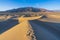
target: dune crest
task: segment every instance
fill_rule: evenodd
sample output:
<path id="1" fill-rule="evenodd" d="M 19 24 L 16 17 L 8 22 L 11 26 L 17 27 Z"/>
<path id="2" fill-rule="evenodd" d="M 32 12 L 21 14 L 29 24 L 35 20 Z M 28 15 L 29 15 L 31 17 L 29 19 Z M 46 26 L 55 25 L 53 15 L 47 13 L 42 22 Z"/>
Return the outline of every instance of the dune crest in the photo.
<path id="1" fill-rule="evenodd" d="M 41 18 L 43 16 L 39 16 L 31 17 L 24 17 L 24 15 L 18 18 L 19 22 L 28 21 L 29 20 L 33 20 Z"/>
<path id="2" fill-rule="evenodd" d="M 0 35 L 0 40 L 36 40 L 36 38 L 32 29 L 31 25 L 29 24 L 29 20 L 32 20 L 40 18 L 40 16 L 38 17 L 30 17 L 32 18 L 29 17 L 25 18 L 27 17 L 23 18 L 19 18 L 18 21 L 19 19 L 19 24 L 18 24 L 12 28 L 5 32 Z M 25 20 L 25 21 L 24 22 L 24 20 Z"/>
<path id="3" fill-rule="evenodd" d="M 31 38 L 35 36 L 32 34 L 34 34 L 32 29 L 31 29 L 29 24 L 28 21 L 25 21 L 15 26 L 9 30 L 4 33 L 0 35 L 0 40 L 32 40 L 33 38 Z M 36 38 L 34 38 L 34 39 L 35 39 Z"/>

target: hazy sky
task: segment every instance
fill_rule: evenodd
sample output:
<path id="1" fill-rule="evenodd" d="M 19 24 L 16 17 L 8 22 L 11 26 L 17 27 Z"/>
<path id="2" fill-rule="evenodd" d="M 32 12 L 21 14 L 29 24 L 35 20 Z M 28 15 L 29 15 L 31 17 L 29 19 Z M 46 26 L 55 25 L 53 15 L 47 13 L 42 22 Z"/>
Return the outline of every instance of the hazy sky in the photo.
<path id="1" fill-rule="evenodd" d="M 43 8 L 51 10 L 60 10 L 60 0 L 0 0 L 0 11 L 9 10 L 10 9 L 22 7 L 32 7 Z"/>

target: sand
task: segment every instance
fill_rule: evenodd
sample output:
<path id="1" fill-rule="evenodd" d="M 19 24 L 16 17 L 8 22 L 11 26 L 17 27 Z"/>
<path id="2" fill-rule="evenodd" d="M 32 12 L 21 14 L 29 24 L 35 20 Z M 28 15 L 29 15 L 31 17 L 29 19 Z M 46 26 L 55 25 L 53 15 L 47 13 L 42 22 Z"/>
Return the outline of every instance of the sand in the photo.
<path id="1" fill-rule="evenodd" d="M 15 26 L 9 30 L 0 35 L 0 40 L 32 40 L 31 36 L 30 38 L 28 34 L 29 34 L 29 28 L 30 30 L 28 22 L 26 21 L 23 22 Z M 32 35 L 33 37 L 33 33 L 32 31 Z"/>
<path id="2" fill-rule="evenodd" d="M 36 40 L 36 38 L 32 29 L 31 25 L 30 25 L 28 20 L 32 20 L 40 18 L 40 16 L 38 17 L 33 17 L 29 18 L 31 17 L 25 18 L 27 17 L 23 18 L 19 18 L 18 21 L 19 19 L 19 24 L 18 24 L 12 28 L 8 30 L 0 35 L 0 40 Z M 25 21 L 24 22 L 24 20 L 25 20 Z"/>

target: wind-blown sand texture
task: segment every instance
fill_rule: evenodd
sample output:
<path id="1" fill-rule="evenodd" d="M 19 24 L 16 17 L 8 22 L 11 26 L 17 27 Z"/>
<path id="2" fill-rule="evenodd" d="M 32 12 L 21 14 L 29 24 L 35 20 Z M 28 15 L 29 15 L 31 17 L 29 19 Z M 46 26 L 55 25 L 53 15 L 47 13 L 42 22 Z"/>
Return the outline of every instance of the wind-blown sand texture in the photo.
<path id="1" fill-rule="evenodd" d="M 24 18 L 22 17 L 17 20 L 19 20 L 19 24 L 18 24 L 12 28 L 5 32 L 0 35 L 0 40 L 36 40 L 36 36 L 35 38 L 34 33 L 32 29 L 31 25 L 30 25 L 28 20 L 32 20 L 40 18 L 40 16 L 38 17 L 33 17 L 29 18 L 31 17 L 25 18 L 27 17 Z M 24 22 L 24 20 L 25 20 L 25 21 Z M 20 22 L 21 22 L 21 23 L 20 24 Z"/>
<path id="2" fill-rule="evenodd" d="M 8 30 L 4 32 L 0 35 L 0 40 L 60 40 L 60 23 L 54 22 L 50 21 L 52 20 L 47 20 L 45 21 L 46 18 L 42 20 L 39 19 L 43 17 L 32 17 L 34 18 L 28 17 L 23 17 L 23 16 L 17 19 L 20 20 L 18 22 L 20 23 L 16 25 Z M 48 17 L 47 19 L 49 19 Z M 54 17 L 54 19 L 55 19 L 55 18 Z M 58 19 L 58 18 L 57 17 L 57 19 Z M 30 19 L 31 19 L 31 20 L 30 21 Z M 38 20 L 35 20 L 36 19 Z M 13 21 L 12 20 L 12 22 L 13 22 Z M 15 21 L 14 22 L 15 24 Z"/>

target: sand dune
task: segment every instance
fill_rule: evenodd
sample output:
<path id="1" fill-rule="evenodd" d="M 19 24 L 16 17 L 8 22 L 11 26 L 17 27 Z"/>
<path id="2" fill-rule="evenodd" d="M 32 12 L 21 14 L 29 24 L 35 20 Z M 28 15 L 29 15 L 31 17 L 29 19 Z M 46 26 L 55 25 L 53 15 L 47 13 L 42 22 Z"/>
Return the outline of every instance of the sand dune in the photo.
<path id="1" fill-rule="evenodd" d="M 47 14 L 46 16 L 49 18 L 56 18 L 57 19 L 58 18 L 59 20 L 60 16 L 60 15 L 59 15 Z"/>
<path id="2" fill-rule="evenodd" d="M 37 20 L 32 20 L 34 21 L 30 21 L 31 26 L 34 31 L 35 35 L 37 40 L 60 40 L 60 23 L 55 23 L 49 22 L 45 22 Z"/>
<path id="3" fill-rule="evenodd" d="M 60 23 L 56 23 L 44 21 L 36 20 L 34 19 L 38 19 L 42 17 L 38 16 L 39 17 L 26 17 L 28 18 L 21 16 L 23 17 L 18 18 L 19 22 L 19 24 L 18 24 L 6 31 L 0 35 L 0 40 L 60 40 Z"/>
<path id="4" fill-rule="evenodd" d="M 30 17 L 22 17 L 25 15 L 22 16 L 18 18 L 19 22 L 21 22 L 29 20 L 33 20 L 41 18 L 42 16 Z"/>
<path id="5" fill-rule="evenodd" d="M 38 17 L 30 17 L 26 18 L 25 16 L 25 18 L 21 18 L 21 17 L 17 20 L 19 20 L 19 24 L 17 25 L 5 32 L 0 35 L 0 40 L 36 40 L 36 36 L 35 38 L 34 33 L 32 29 L 31 25 L 30 25 L 28 20 L 32 20 L 40 18 L 40 16 Z"/>
<path id="6" fill-rule="evenodd" d="M 32 29 L 31 29 L 29 24 L 28 21 L 25 21 L 15 26 L 9 30 L 0 35 L 0 40 L 32 40 L 33 38 L 31 38 L 35 36 L 32 34 L 34 34 Z M 31 33 L 29 33 L 30 30 Z M 34 38 L 34 39 L 35 39 L 36 38 Z"/>

